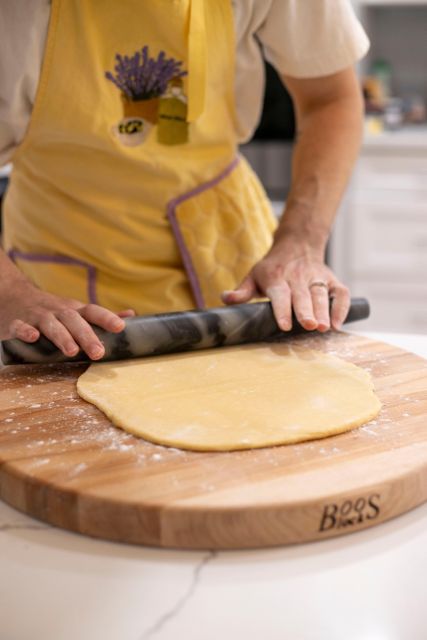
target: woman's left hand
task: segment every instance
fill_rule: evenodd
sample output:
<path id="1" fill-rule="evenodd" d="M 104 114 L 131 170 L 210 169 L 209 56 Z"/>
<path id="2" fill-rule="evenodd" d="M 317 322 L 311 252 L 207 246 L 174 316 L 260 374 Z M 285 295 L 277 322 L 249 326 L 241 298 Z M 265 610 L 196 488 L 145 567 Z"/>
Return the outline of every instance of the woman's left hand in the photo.
<path id="1" fill-rule="evenodd" d="M 258 262 L 235 290 L 224 292 L 222 298 L 225 304 L 245 303 L 256 297 L 268 297 L 271 301 L 277 322 L 282 331 L 290 330 L 292 326 L 292 308 L 297 319 L 304 329 L 324 332 L 332 328 L 339 330 L 348 313 L 350 305 L 350 296 L 348 288 L 340 282 L 334 274 L 324 263 L 322 256 L 306 247 L 300 246 L 285 247 L 277 245 L 272 247 L 268 254 Z M 330 308 L 330 298 L 332 303 Z"/>

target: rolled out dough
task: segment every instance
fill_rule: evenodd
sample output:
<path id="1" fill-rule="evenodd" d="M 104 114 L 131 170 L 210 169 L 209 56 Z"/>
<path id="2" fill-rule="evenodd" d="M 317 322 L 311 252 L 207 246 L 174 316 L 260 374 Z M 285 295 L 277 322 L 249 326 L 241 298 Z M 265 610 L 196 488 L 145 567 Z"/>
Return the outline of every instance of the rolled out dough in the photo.
<path id="1" fill-rule="evenodd" d="M 152 442 L 192 450 L 213 451 L 258 448 L 320 438 L 346 431 L 363 424 L 377 415 L 381 407 L 368 373 L 355 365 L 330 355 L 301 348 L 292 348 L 283 343 L 232 347 L 118 362 L 93 364 L 78 380 L 77 389 L 81 397 L 97 406 L 119 427 Z"/>

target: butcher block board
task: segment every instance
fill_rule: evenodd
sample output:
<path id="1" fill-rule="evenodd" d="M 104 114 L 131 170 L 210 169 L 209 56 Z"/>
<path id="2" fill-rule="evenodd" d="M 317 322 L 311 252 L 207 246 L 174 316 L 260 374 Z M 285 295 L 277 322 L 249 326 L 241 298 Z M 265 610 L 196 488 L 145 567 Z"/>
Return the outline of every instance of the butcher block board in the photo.
<path id="1" fill-rule="evenodd" d="M 223 549 L 271 546 L 326 538 L 374 526 L 411 509 L 427 499 L 427 361 L 415 355 L 383 343 L 344 333 L 307 336 L 292 339 L 294 343 L 334 354 L 367 369 L 371 374 L 383 408 L 379 416 L 365 426 L 340 435 L 300 444 L 226 453 L 189 452 L 148 443 L 116 428 L 98 409 L 82 400 L 76 393 L 76 379 L 86 369 L 82 364 L 6 366 L 0 372 L 0 495 L 4 501 L 30 515 L 57 526 L 96 537 L 138 544 L 191 549 Z"/>

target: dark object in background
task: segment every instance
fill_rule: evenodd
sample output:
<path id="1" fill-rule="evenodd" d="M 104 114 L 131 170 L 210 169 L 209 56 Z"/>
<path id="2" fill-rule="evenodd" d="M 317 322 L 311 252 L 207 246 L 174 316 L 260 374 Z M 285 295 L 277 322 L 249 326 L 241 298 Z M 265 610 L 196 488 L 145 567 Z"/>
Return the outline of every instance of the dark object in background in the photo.
<path id="1" fill-rule="evenodd" d="M 260 179 L 270 199 L 274 204 L 276 214 L 280 215 L 290 187 L 292 155 L 295 135 L 295 118 L 292 100 L 276 71 L 269 63 L 265 62 L 265 78 L 266 82 L 264 99 L 260 123 L 251 141 L 241 146 L 240 151 L 245 156 Z"/>
<path id="2" fill-rule="evenodd" d="M 285 140 L 292 141 L 295 137 L 295 123 L 294 110 L 292 100 L 275 69 L 269 63 L 265 62 L 266 84 L 262 115 L 261 120 L 253 138 L 255 140 Z"/>
<path id="3" fill-rule="evenodd" d="M 4 177 L 0 177 L 0 233 L 1 235 L 2 227 L 2 203 L 4 195 L 5 194 L 8 183 L 8 178 Z"/>

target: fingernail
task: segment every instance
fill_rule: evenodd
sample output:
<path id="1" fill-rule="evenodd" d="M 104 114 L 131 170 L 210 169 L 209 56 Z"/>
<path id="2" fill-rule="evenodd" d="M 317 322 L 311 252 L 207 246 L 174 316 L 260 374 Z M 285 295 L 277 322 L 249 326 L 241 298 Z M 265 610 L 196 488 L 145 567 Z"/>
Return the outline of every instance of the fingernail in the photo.
<path id="1" fill-rule="evenodd" d="M 284 331 L 288 331 L 292 328 L 292 324 L 289 320 L 285 319 L 286 320 L 282 319 L 278 322 L 280 328 Z"/>
<path id="2" fill-rule="evenodd" d="M 68 355 L 73 356 L 77 354 L 79 350 L 80 349 L 76 346 L 78 345 L 67 345 L 65 349 L 67 354 Z"/>
<path id="3" fill-rule="evenodd" d="M 125 324 L 124 320 L 122 319 L 119 319 L 115 320 L 112 326 L 112 329 L 115 330 L 121 330 L 124 328 Z"/>
<path id="4" fill-rule="evenodd" d="M 302 318 L 301 322 L 305 324 L 311 324 L 317 326 L 317 323 L 315 319 L 311 317 L 305 317 L 303 318 Z"/>
<path id="5" fill-rule="evenodd" d="M 321 323 L 317 327 L 320 332 L 326 332 L 330 329 L 330 325 L 329 324 L 325 324 Z"/>
<path id="6" fill-rule="evenodd" d="M 98 346 L 91 348 L 89 354 L 91 358 L 96 359 L 97 359 L 103 356 L 104 352 L 104 349 L 101 347 Z"/>

